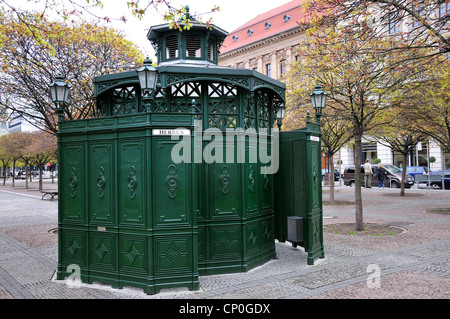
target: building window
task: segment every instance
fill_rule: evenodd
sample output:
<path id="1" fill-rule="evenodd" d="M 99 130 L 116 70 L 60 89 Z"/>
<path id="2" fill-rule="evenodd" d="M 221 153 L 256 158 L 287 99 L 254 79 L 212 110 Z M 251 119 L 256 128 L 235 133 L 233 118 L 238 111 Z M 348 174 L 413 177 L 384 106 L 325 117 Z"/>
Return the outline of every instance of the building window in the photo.
<path id="1" fill-rule="evenodd" d="M 233 42 L 236 42 L 238 40 L 239 36 L 235 35 L 232 37 Z"/>
<path id="2" fill-rule="evenodd" d="M 424 17 L 424 12 L 422 6 L 418 6 L 413 4 L 412 6 L 413 10 L 418 16 L 423 17 Z M 413 19 L 412 23 L 413 27 L 418 27 L 420 23 L 416 18 L 413 18 Z"/>
<path id="3" fill-rule="evenodd" d="M 441 3 L 440 6 L 440 17 L 442 18 L 448 15 L 450 15 L 450 2 L 446 1 L 448 2 Z"/>
<path id="4" fill-rule="evenodd" d="M 284 59 L 280 61 L 280 73 L 281 77 L 285 77 L 286 75 L 286 60 Z"/>
<path id="5" fill-rule="evenodd" d="M 269 77 L 273 76 L 272 75 L 272 71 L 271 64 L 267 64 L 266 67 L 266 75 Z"/>
<path id="6" fill-rule="evenodd" d="M 286 22 L 290 21 L 291 17 L 290 15 L 285 15 L 283 16 L 283 20 L 286 24 Z"/>
<path id="7" fill-rule="evenodd" d="M 388 19 L 389 17 L 389 34 L 394 34 L 400 32 L 400 20 L 398 17 L 398 13 L 395 12 L 389 13 Z"/>
<path id="8" fill-rule="evenodd" d="M 265 25 L 265 29 L 268 30 L 272 25 L 272 23 L 268 22 L 266 22 Z"/>
<path id="9" fill-rule="evenodd" d="M 252 36 L 254 32 L 254 30 L 250 29 L 247 31 L 247 34 L 248 36 Z"/>

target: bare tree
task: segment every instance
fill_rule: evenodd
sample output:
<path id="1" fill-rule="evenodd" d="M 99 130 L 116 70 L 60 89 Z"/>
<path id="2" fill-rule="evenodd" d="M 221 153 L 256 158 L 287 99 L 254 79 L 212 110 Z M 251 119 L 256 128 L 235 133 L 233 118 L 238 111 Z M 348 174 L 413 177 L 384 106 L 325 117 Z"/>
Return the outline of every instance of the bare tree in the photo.
<path id="1" fill-rule="evenodd" d="M 406 83 L 411 82 L 419 72 L 406 56 L 411 54 L 408 50 L 401 53 L 384 50 L 391 45 L 390 39 L 379 38 L 366 33 L 367 27 L 351 25 L 338 25 L 316 31 L 310 29 L 308 38 L 299 48 L 299 61 L 292 69 L 293 84 L 290 88 L 292 94 L 306 98 L 316 81 L 322 84 L 331 102 L 327 105 L 335 111 L 336 116 L 350 124 L 355 143 L 354 156 L 354 162 L 357 169 L 361 163 L 362 138 L 365 133 L 386 123 L 383 114 L 396 104 L 401 97 L 401 88 Z M 355 174 L 355 205 L 356 231 L 364 230 L 361 190 L 361 174 Z"/>
<path id="2" fill-rule="evenodd" d="M 70 119 L 79 119 L 97 116 L 94 100 L 93 76 L 109 73 L 139 66 L 144 57 L 138 48 L 113 29 L 85 23 L 70 26 L 64 23 L 51 22 L 41 18 L 34 21 L 42 29 L 49 30 L 44 34 L 45 41 L 39 40 L 19 21 L 11 14 L 5 14 L 0 17 L 3 40 L 7 45 L 0 46 L 2 57 L 0 61 L 0 89 L 2 93 L 1 106 L 8 108 L 21 115 L 32 124 L 53 133 L 57 132 L 57 119 L 55 107 L 51 101 L 48 86 L 61 73 L 72 87 L 72 92 L 70 100 L 65 106 L 65 116 Z M 31 13 L 29 19 L 33 19 Z"/>

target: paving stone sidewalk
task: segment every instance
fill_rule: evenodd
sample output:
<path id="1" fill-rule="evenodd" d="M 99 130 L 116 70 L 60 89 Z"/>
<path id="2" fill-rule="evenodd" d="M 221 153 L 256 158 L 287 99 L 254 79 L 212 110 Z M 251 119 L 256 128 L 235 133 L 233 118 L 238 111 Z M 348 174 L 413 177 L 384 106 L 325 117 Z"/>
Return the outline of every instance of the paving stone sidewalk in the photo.
<path id="1" fill-rule="evenodd" d="M 288 243 L 276 243 L 277 258 L 264 265 L 245 273 L 208 276 L 200 276 L 200 291 L 189 291 L 184 289 L 170 290 L 151 296 L 144 294 L 141 290 L 132 288 L 114 289 L 104 284 L 84 285 L 73 289 L 63 281 L 56 281 L 54 275 L 57 265 L 57 235 L 51 231 L 57 227 L 57 201 L 41 200 L 42 195 L 37 189 L 37 182 L 32 182 L 26 190 L 21 180 L 14 189 L 8 184 L 0 187 L 0 299 L 220 299 L 342 299 L 450 299 L 450 215 L 426 212 L 430 208 L 450 208 L 450 191 L 415 189 L 407 190 L 407 197 L 399 197 L 399 190 L 383 189 L 362 189 L 364 206 L 364 222 L 393 225 L 402 229 L 402 233 L 392 236 L 362 236 L 325 233 L 325 258 L 317 260 L 314 266 L 307 265 L 306 254 L 301 247 L 294 248 Z M 354 223 L 354 205 L 324 205 L 324 224 Z M 354 198 L 354 190 L 344 186 L 336 186 L 335 199 L 341 202 L 351 202 Z M 55 189 L 57 185 L 45 180 L 45 189 Z M 323 200 L 328 201 L 328 188 L 324 187 Z"/>

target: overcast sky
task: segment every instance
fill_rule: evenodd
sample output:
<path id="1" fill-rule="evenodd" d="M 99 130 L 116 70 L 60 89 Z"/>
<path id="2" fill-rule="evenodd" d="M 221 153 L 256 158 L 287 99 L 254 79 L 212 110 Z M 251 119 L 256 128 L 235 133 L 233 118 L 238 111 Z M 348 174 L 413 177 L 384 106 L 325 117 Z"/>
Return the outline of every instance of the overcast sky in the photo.
<path id="1" fill-rule="evenodd" d="M 214 24 L 229 33 L 250 20 L 263 13 L 289 2 L 291 0 L 182 0 L 171 0 L 172 6 L 179 8 L 183 5 L 189 5 L 191 14 L 210 12 L 215 5 L 220 7 L 220 11 L 204 15 L 202 20 L 207 21 L 211 16 Z M 146 37 L 148 30 L 151 26 L 167 23 L 162 18 L 166 8 L 162 3 L 160 6 L 159 13 L 153 9 L 149 10 L 147 14 L 140 20 L 133 16 L 130 9 L 127 6 L 127 2 L 132 0 L 103 0 L 104 8 L 92 10 L 98 15 L 102 17 L 107 16 L 111 18 L 119 18 L 123 16 L 127 17 L 127 22 L 113 21 L 109 24 L 116 29 L 123 31 L 127 39 L 137 44 L 145 54 L 154 59 L 154 50 Z M 42 11 L 46 0 L 3 0 L 13 6 L 17 6 L 23 9 L 31 10 L 33 9 Z M 92 17 L 85 13 L 84 18 L 89 21 Z"/>
<path id="2" fill-rule="evenodd" d="M 216 5 L 220 7 L 220 11 L 203 16 L 203 21 L 207 21 L 209 17 L 213 17 L 213 23 L 225 31 L 230 32 L 254 18 L 258 15 L 291 1 L 289 0 L 188 0 L 171 0 L 172 6 L 179 7 L 182 5 L 189 5 L 191 14 L 208 12 Z M 101 12 L 110 16 L 114 16 L 118 17 L 125 15 L 128 19 L 127 23 L 119 22 L 112 23 L 114 27 L 123 31 L 128 39 L 137 44 L 147 55 L 154 56 L 154 51 L 150 43 L 146 38 L 146 34 L 151 26 L 165 23 L 161 15 L 153 10 L 148 12 L 141 21 L 130 14 L 126 4 L 127 0 L 104 0 L 105 6 Z M 161 13 L 164 13 L 164 7 L 161 5 Z"/>

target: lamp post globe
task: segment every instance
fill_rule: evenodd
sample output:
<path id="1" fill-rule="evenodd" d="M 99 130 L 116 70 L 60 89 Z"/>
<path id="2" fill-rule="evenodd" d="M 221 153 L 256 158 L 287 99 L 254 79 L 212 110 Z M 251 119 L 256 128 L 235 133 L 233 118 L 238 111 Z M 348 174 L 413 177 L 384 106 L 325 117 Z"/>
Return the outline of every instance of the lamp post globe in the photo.
<path id="1" fill-rule="evenodd" d="M 70 89 L 70 87 L 66 82 L 65 84 L 64 77 L 61 75 L 57 75 L 54 82 L 49 86 L 51 94 L 52 101 L 55 103 L 65 103 L 67 100 Z"/>
<path id="2" fill-rule="evenodd" d="M 284 119 L 286 110 L 284 104 L 281 104 L 276 114 L 277 124 L 278 128 L 281 129 L 282 121 Z"/>
<path id="3" fill-rule="evenodd" d="M 323 91 L 321 86 L 319 85 L 321 84 L 316 84 L 314 90 L 310 95 L 312 104 L 315 111 L 317 115 L 317 113 L 321 114 L 323 107 L 324 109 L 327 94 Z"/>
<path id="4" fill-rule="evenodd" d="M 137 70 L 137 71 L 141 88 L 141 89 L 144 94 L 145 95 L 149 94 L 154 90 L 156 86 L 157 72 L 156 68 L 153 67 L 152 62 L 148 57 L 144 61 L 143 65 L 144 66 Z"/>
<path id="5" fill-rule="evenodd" d="M 65 82 L 63 75 L 57 75 L 54 82 L 51 84 L 49 86 L 52 101 L 56 106 L 56 111 L 58 115 L 58 121 L 64 121 L 64 106 L 67 101 L 70 90 L 70 85 Z"/>

